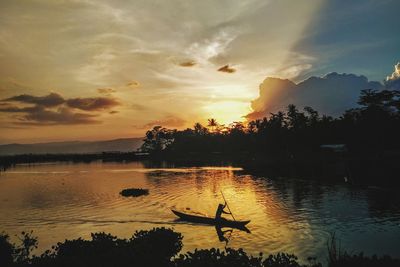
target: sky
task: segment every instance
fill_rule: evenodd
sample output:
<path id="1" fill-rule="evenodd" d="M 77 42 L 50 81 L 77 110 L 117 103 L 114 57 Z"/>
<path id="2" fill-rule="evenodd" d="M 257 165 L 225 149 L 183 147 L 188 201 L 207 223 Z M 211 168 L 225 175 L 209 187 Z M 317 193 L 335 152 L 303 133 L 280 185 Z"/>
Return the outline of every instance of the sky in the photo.
<path id="1" fill-rule="evenodd" d="M 0 7 L 0 143 L 21 143 L 75 140 L 95 140 L 143 136 L 146 130 L 156 125 L 179 129 L 190 127 L 196 122 L 206 124 L 208 118 L 214 118 L 222 124 L 253 118 L 261 112 L 263 116 L 291 102 L 318 107 L 322 111 L 335 115 L 354 104 L 359 90 L 378 87 L 386 79 L 399 79 L 400 65 L 395 66 L 400 60 L 400 29 L 398 25 L 399 0 L 246 0 L 169 0 L 95 0 L 1 0 Z M 271 89 L 268 77 L 291 80 L 296 86 L 276 86 Z M 297 85 L 305 93 L 300 94 L 294 89 Z M 338 79 L 341 87 L 335 91 Z"/>

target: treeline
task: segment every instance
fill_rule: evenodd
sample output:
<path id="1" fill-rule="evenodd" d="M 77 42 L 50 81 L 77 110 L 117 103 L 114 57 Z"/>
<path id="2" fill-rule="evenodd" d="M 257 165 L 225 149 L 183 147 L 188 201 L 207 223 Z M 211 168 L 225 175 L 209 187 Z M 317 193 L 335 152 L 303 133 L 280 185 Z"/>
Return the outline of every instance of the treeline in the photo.
<path id="1" fill-rule="evenodd" d="M 222 153 L 222 154 L 249 153 L 253 155 L 275 155 L 280 154 L 293 155 L 300 152 L 307 152 L 318 151 L 325 144 L 344 144 L 350 153 L 369 153 L 374 154 L 378 153 L 400 151 L 400 91 L 392 90 L 377 91 L 373 90 L 363 90 L 359 98 L 359 107 L 348 110 L 338 118 L 322 115 L 310 107 L 305 107 L 302 112 L 295 105 L 289 105 L 286 111 L 277 112 L 261 119 L 251 121 L 247 123 L 235 122 L 227 126 L 221 125 L 214 119 L 209 119 L 206 127 L 197 122 L 194 127 L 183 130 L 169 129 L 159 126 L 147 131 L 143 145 L 141 149 L 154 155 L 211 154 Z"/>
<path id="2" fill-rule="evenodd" d="M 221 250 L 213 248 L 197 250 L 178 255 L 183 246 L 181 234 L 165 228 L 154 228 L 150 231 L 136 231 L 130 239 L 122 239 L 103 232 L 91 234 L 91 240 L 79 239 L 62 241 L 40 255 L 32 255 L 32 251 L 37 247 L 38 241 L 31 233 L 23 233 L 19 236 L 20 244 L 10 243 L 9 237 L 5 234 L 0 234 L 0 266 L 5 267 L 54 267 L 86 267 L 97 266 L 107 267 L 116 266 L 120 267 L 129 266 L 168 267 L 299 267 L 322 267 L 322 264 L 317 262 L 316 258 L 309 257 L 306 265 L 300 264 L 296 256 L 284 253 L 280 253 L 266 257 L 261 254 L 257 256 L 250 255 L 241 249 L 234 249 L 228 248 Z M 387 256 L 381 257 L 366 257 L 361 254 L 355 255 L 340 252 L 334 236 L 328 246 L 328 267 L 379 267 L 383 266 L 390 267 L 399 266 L 400 260 L 394 259 Z"/>
<path id="3" fill-rule="evenodd" d="M 74 154 L 24 154 L 18 155 L 0 156 L 0 172 L 5 170 L 18 164 L 30 163 L 57 162 L 87 163 L 95 161 L 110 162 L 121 162 L 141 160 L 146 159 L 148 155 L 134 152 L 104 152 L 102 153 Z"/>

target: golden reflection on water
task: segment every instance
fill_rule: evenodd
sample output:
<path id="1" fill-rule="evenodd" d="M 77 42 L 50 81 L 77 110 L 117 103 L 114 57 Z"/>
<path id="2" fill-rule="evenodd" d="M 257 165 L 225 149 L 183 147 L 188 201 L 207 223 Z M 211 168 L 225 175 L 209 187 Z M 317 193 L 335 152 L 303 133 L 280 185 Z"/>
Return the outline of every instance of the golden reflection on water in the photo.
<path id="1" fill-rule="evenodd" d="M 102 163 L 82 164 L 58 164 L 24 165 L 0 174 L 0 231 L 4 231 L 12 236 L 22 231 L 32 230 L 39 238 L 40 252 L 61 241 L 80 237 L 89 238 L 92 232 L 106 231 L 121 237 L 129 238 L 135 230 L 148 229 L 159 226 L 171 227 L 184 235 L 184 251 L 200 248 L 218 247 L 224 249 L 225 243 L 219 241 L 215 227 L 179 222 L 169 209 L 214 216 L 217 205 L 223 202 L 222 190 L 236 219 L 241 220 L 252 220 L 248 226 L 252 233 L 234 230 L 227 245 L 236 248 L 242 247 L 251 253 L 265 252 L 274 253 L 283 251 L 297 254 L 303 257 L 323 255 L 327 238 L 332 230 L 338 230 L 351 237 L 348 243 L 366 233 L 356 231 L 360 229 L 368 230 L 375 226 L 368 215 L 363 212 L 368 209 L 363 195 L 355 200 L 345 189 L 330 192 L 322 187 L 293 181 L 260 179 L 243 173 L 240 168 L 229 167 L 185 168 L 148 168 L 142 163 L 137 162 L 126 164 Z M 133 187 L 150 189 L 150 195 L 136 198 L 126 198 L 119 195 L 120 190 Z M 393 254 L 393 244 L 386 237 L 386 245 L 378 243 L 386 253 Z M 399 220 L 392 225 L 386 225 L 384 230 L 393 232 Z M 352 207 L 347 213 L 345 208 L 338 209 L 339 205 L 348 206 L 350 202 Z M 362 250 L 376 252 L 375 247 L 367 247 Z M 355 214 L 355 210 L 362 213 Z M 399 228 L 395 234 L 400 233 Z M 372 232 L 372 238 L 376 238 Z"/>

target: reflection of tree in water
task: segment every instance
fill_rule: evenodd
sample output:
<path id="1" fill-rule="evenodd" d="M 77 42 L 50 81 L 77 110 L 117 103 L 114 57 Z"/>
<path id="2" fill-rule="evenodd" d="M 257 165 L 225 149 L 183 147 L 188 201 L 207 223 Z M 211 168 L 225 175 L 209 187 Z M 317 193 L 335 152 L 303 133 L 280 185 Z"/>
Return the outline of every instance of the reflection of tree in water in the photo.
<path id="1" fill-rule="evenodd" d="M 220 184 L 221 180 L 234 177 L 233 171 L 227 170 L 212 170 L 189 168 L 183 169 L 180 171 L 169 171 L 168 169 L 162 170 L 158 170 L 147 172 L 145 174 L 146 179 L 152 184 L 156 186 L 168 187 L 173 186 L 175 187 L 178 184 L 182 184 L 182 181 L 193 181 L 198 191 L 202 191 L 206 188 L 210 188 L 214 195 L 219 194 L 220 188 Z"/>
<path id="2" fill-rule="evenodd" d="M 368 210 L 371 217 L 382 218 L 392 218 L 398 220 L 400 217 L 400 195 L 395 190 L 377 189 L 371 189 L 367 191 L 366 197 L 367 195 Z"/>
<path id="3" fill-rule="evenodd" d="M 156 170 L 154 171 L 146 172 L 145 175 L 145 179 L 146 177 L 147 181 L 156 186 L 167 186 L 175 184 L 177 182 L 182 179 L 187 179 L 191 177 L 191 173 L 189 172 L 180 172 L 170 171 L 160 170 Z"/>
<path id="4" fill-rule="evenodd" d="M 311 184 L 311 200 L 312 206 L 316 209 L 317 209 L 321 208 L 322 202 L 325 192 L 325 187 L 322 185 L 316 182 Z"/>
<path id="5" fill-rule="evenodd" d="M 270 179 L 261 177 L 253 176 L 253 179 L 255 179 L 259 185 L 264 187 L 266 191 L 270 191 L 271 189 L 275 192 L 276 197 L 282 202 L 287 204 L 292 203 L 294 207 L 298 209 L 303 207 L 304 203 L 310 203 L 314 209 L 320 209 L 325 194 L 328 187 L 322 184 L 315 181 L 287 178 L 274 178 Z"/>
<path id="6" fill-rule="evenodd" d="M 143 167 L 146 169 L 158 169 L 169 168 L 173 168 L 178 167 L 175 163 L 171 162 L 163 161 L 157 161 L 155 160 L 149 161 L 145 160 L 147 161 L 142 161 Z"/>

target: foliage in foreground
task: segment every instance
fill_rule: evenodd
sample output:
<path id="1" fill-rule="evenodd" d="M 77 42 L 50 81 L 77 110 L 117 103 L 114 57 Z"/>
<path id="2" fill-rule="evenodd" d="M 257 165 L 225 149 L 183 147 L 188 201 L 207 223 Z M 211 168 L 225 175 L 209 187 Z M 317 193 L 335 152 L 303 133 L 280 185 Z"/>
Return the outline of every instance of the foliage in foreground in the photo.
<path id="1" fill-rule="evenodd" d="M 347 251 L 342 251 L 340 246 L 340 242 L 338 242 L 335 234 L 334 233 L 328 243 L 328 259 L 329 267 L 376 267 L 380 266 L 385 267 L 396 267 L 400 266 L 400 260 L 396 259 L 392 259 L 392 258 L 388 256 L 378 257 L 375 255 L 371 257 L 367 257 L 363 255 L 363 253 L 356 254 L 352 255 L 346 252 Z"/>
<path id="2" fill-rule="evenodd" d="M 314 257 L 308 259 L 309 265 L 301 265 L 296 256 L 283 253 L 263 257 L 262 253 L 258 256 L 249 255 L 241 249 L 227 249 L 222 251 L 214 248 L 198 250 L 177 256 L 182 247 L 182 235 L 170 229 L 162 228 L 154 228 L 150 231 L 136 231 L 130 239 L 121 239 L 106 233 L 96 233 L 91 235 L 91 240 L 84 240 L 80 238 L 73 240 L 67 240 L 54 246 L 49 250 L 38 256 L 31 255 L 33 249 L 37 247 L 37 238 L 33 237 L 31 233 L 24 233 L 19 237 L 20 245 L 10 243 L 8 234 L 0 234 L 0 266 L 5 267 L 46 266 L 74 266 L 78 267 L 101 266 L 122 266 L 193 267 L 301 267 L 321 267 Z M 400 266 L 400 260 L 396 260 L 386 256 L 379 258 L 375 256 L 371 258 L 361 255 L 350 255 L 346 253 L 341 253 L 337 248 L 334 235 L 328 248 L 330 267 L 353 266 L 351 267 Z"/>

